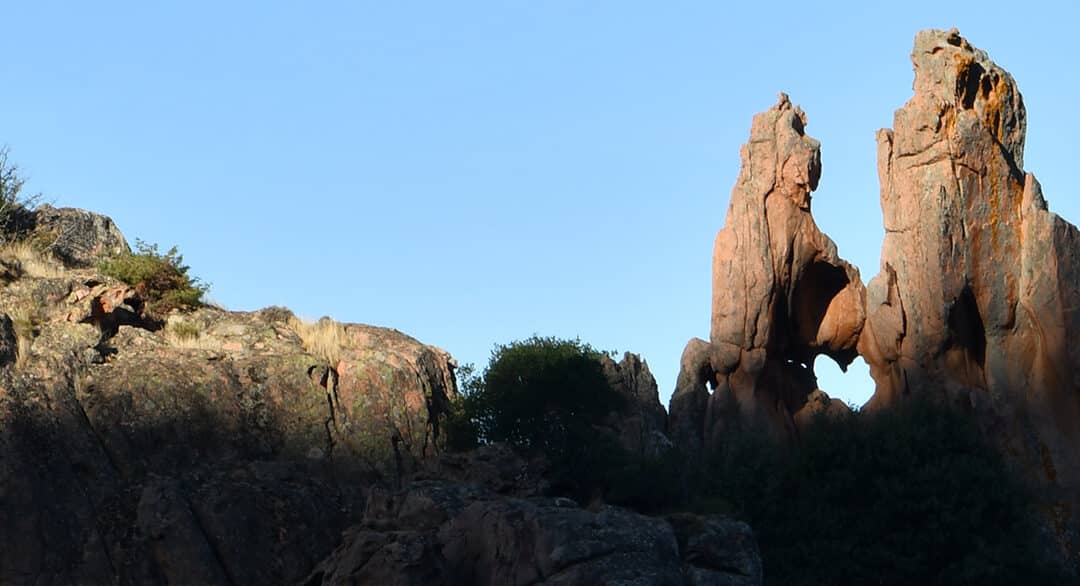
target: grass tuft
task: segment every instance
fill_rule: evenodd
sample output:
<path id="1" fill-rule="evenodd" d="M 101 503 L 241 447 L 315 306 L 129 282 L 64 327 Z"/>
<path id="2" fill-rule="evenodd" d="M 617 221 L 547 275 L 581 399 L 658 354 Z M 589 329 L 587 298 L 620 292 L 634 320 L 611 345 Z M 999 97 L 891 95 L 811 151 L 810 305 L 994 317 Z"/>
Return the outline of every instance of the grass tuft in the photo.
<path id="1" fill-rule="evenodd" d="M 289 318 L 288 324 L 301 338 L 305 351 L 323 359 L 332 366 L 336 367 L 342 360 L 342 350 L 345 340 L 345 330 L 342 324 L 327 317 L 322 318 L 316 322 L 307 322 L 293 316 Z"/>

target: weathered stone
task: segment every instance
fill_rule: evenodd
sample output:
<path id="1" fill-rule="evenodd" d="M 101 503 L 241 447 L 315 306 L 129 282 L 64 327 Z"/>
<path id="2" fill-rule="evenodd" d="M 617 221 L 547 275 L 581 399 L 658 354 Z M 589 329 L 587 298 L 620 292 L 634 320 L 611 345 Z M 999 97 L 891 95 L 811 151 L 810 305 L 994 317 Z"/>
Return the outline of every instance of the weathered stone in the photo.
<path id="1" fill-rule="evenodd" d="M 885 230 L 880 272 L 868 286 L 867 323 L 858 347 L 870 366 L 878 388 L 867 407 L 881 409 L 912 395 L 943 394 L 947 399 L 967 405 L 1047 500 L 1045 509 L 1080 509 L 1080 346 L 1074 342 L 1080 337 L 1080 231 L 1048 210 L 1037 180 L 1022 170 L 1026 116 L 1023 101 L 1012 77 L 954 31 L 926 30 L 917 34 L 912 56 L 915 72 L 914 95 L 894 116 L 894 127 L 878 132 L 878 165 Z M 1061 543 L 1075 542 L 1078 516 L 1074 513 L 1053 521 Z"/>
<path id="2" fill-rule="evenodd" d="M 713 445 L 731 425 L 761 427 L 781 439 L 794 435 L 794 414 L 804 407 L 808 395 L 818 387 L 812 368 L 815 356 L 826 353 L 844 368 L 856 355 L 856 344 L 863 325 L 865 293 L 857 269 L 839 258 L 835 244 L 818 229 L 810 213 L 810 193 L 816 188 L 821 171 L 819 142 L 805 135 L 806 115 L 782 93 L 776 106 L 754 117 L 749 141 L 742 147 L 742 169 L 732 193 L 724 228 L 717 234 L 713 258 L 713 300 L 710 343 L 692 339 L 684 352 L 679 382 L 671 403 L 672 431 L 690 445 Z"/>
<path id="3" fill-rule="evenodd" d="M 527 584 L 541 582 L 552 584 L 597 584 L 614 583 L 683 584 L 678 547 L 670 526 L 666 522 L 612 507 L 605 507 L 596 512 L 563 506 L 551 499 L 523 500 L 510 499 L 477 502 L 470 505 L 443 529 L 441 538 L 451 571 L 462 583 L 489 585 Z"/>
<path id="4" fill-rule="evenodd" d="M 175 317 L 159 331 L 121 324 L 110 338 L 102 339 L 102 317 L 133 310 L 127 288 L 108 285 L 84 271 L 72 271 L 78 278 L 24 278 L 0 290 L 3 307 L 33 307 L 32 352 L 20 369 L 0 368 L 0 544 L 0 583 L 296 583 L 339 544 L 341 531 L 361 520 L 362 493 L 374 478 L 394 468 L 349 436 L 374 427 L 375 413 L 348 412 L 349 426 L 335 427 L 337 386 L 330 366 L 304 349 L 302 339 L 287 324 L 264 316 L 206 308 Z M 446 390 L 446 372 L 421 366 L 434 358 L 402 356 L 411 349 L 435 355 L 435 351 L 414 341 L 396 347 L 396 365 L 422 365 L 395 376 L 396 366 L 385 365 L 386 385 L 410 381 L 414 388 Z M 429 431 L 426 400 L 417 413 L 393 413 Z M 390 330 L 371 328 L 371 345 L 380 346 L 384 331 L 389 339 L 412 339 Z M 190 340 L 177 338 L 172 331 L 181 322 L 197 332 Z M 433 372 L 444 376 L 436 382 L 423 377 Z M 448 370 L 451 360 L 443 353 L 442 363 Z M 321 367 L 328 376 L 312 377 Z"/>
<path id="5" fill-rule="evenodd" d="M 851 414 L 851 410 L 844 401 L 834 398 L 830 398 L 828 394 L 819 389 L 807 396 L 807 400 L 804 406 L 794 414 L 794 421 L 797 428 L 802 431 L 818 417 L 841 417 Z"/>
<path id="6" fill-rule="evenodd" d="M 449 399 L 457 393 L 454 371 L 456 363 L 446 351 L 420 342 L 396 330 L 356 324 L 345 324 L 341 361 L 334 366 L 338 377 L 336 390 L 333 394 L 334 422 L 343 447 L 356 454 L 382 462 L 392 462 L 400 458 L 403 474 L 416 470 L 422 461 L 435 457 L 444 448 L 445 438 L 440 426 L 450 408 Z"/>
<path id="7" fill-rule="evenodd" d="M 761 584 L 763 580 L 762 561 L 758 552 L 752 530 L 745 523 L 719 516 L 703 516 L 681 513 L 668 516 L 667 520 L 672 526 L 679 544 L 688 584 L 696 586 L 749 586 Z"/>
<path id="8" fill-rule="evenodd" d="M 722 518 L 682 514 L 668 519 L 652 518 L 611 506 L 586 511 L 567 498 L 511 498 L 479 487 L 441 481 L 424 481 L 412 483 L 402 491 L 374 490 L 370 495 L 362 524 L 347 530 L 343 545 L 319 564 L 304 584 L 366 583 L 362 581 L 342 582 L 349 576 L 385 576 L 385 580 L 427 577 L 430 583 L 463 584 L 722 584 L 734 586 L 756 586 L 761 584 L 761 561 L 753 535 L 745 524 Z"/>
<path id="9" fill-rule="evenodd" d="M 92 266 L 101 259 L 130 251 L 128 244 L 114 222 L 109 217 L 88 211 L 74 208 L 57 208 L 47 205 L 42 205 L 34 211 L 35 227 L 30 239 L 43 245 L 44 249 L 66 266 L 73 267 Z"/>
<path id="10" fill-rule="evenodd" d="M 622 407 L 608 417 L 606 423 L 615 433 L 622 448 L 631 454 L 654 457 L 664 452 L 672 446 L 666 435 L 667 415 L 659 399 L 658 386 L 645 361 L 638 355 L 627 352 L 618 363 L 604 354 L 601 359 L 602 367 L 610 385 L 623 400 Z"/>

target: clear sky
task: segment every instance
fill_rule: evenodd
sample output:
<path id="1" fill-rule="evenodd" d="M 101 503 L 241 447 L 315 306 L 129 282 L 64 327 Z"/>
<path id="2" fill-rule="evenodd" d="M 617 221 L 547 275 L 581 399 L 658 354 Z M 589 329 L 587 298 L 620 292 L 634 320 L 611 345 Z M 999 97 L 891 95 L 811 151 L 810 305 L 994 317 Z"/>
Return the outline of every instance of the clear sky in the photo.
<path id="1" fill-rule="evenodd" d="M 723 221 L 752 115 L 771 106 L 782 89 L 809 114 L 808 133 L 822 142 L 823 176 L 812 208 L 818 223 L 868 280 L 877 272 L 882 235 L 874 134 L 911 95 L 910 47 L 917 29 L 955 27 L 1016 77 L 1028 107 L 1027 169 L 1039 176 L 1051 208 L 1073 222 L 1080 220 L 1074 172 L 1080 159 L 1077 9 L 1072 2 L 891 2 L 884 11 L 871 3 L 551 1 L 211 2 L 59 2 L 44 0 L 6 4 L 0 45 L 6 82 L 0 97 L 0 140 L 31 179 L 27 185 L 57 205 L 87 208 L 112 216 L 128 238 L 179 246 L 195 274 L 212 283 L 211 298 L 233 310 L 285 304 L 300 315 L 390 326 L 448 350 L 462 362 L 485 364 L 493 344 L 533 335 L 577 336 L 599 348 L 641 353 L 656 375 L 664 403 L 674 388 L 681 351 L 690 336 L 709 337 L 711 243 Z M 843 375 L 818 360 L 821 388 L 857 404 L 873 391 L 864 367 Z"/>

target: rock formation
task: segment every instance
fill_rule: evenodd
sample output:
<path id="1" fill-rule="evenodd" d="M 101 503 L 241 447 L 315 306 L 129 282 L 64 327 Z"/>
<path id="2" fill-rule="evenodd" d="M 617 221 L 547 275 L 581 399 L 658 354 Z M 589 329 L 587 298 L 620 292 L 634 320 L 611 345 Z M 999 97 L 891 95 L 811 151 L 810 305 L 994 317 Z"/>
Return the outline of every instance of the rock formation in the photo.
<path id="1" fill-rule="evenodd" d="M 1080 230 L 1049 211 L 1036 178 L 1022 169 L 1026 122 L 1024 103 L 1012 77 L 954 31 L 921 31 L 916 37 L 912 58 L 915 74 L 914 95 L 895 115 L 893 128 L 878 131 L 878 165 L 885 233 L 880 272 L 867 286 L 867 321 L 858 349 L 870 365 L 878 389 L 867 407 L 881 410 L 911 395 L 941 395 L 967 406 L 1036 485 L 1047 491 L 1061 538 L 1069 531 L 1067 510 L 1080 506 L 1080 349 L 1080 335 Z"/>
<path id="2" fill-rule="evenodd" d="M 171 316 L 165 327 L 143 315 L 145 305 L 136 290 L 96 272 L 94 251 L 70 268 L 62 266 L 46 249 L 36 263 L 49 269 L 22 273 L 0 287 L 0 525 L 0 583 L 263 584 L 293 583 L 303 577 L 340 542 L 341 531 L 360 520 L 366 487 L 372 478 L 411 474 L 438 456 L 443 440 L 437 425 L 456 389 L 449 354 L 390 329 L 342 324 L 334 363 L 305 343 L 288 311 L 230 312 L 210 307 Z M 93 242 L 99 223 L 87 222 L 66 233 L 75 242 Z"/>
<path id="3" fill-rule="evenodd" d="M 795 416 L 807 403 L 807 398 L 817 387 L 812 368 L 815 356 L 826 353 L 844 368 L 852 361 L 864 317 L 864 289 L 857 269 L 839 258 L 835 244 L 817 228 L 810 211 L 811 195 L 821 174 L 820 143 L 805 135 L 806 115 L 782 93 L 776 106 L 754 117 L 749 140 L 741 150 L 742 168 L 732 194 L 724 228 L 717 235 L 713 256 L 713 298 L 710 342 L 692 339 L 684 350 L 678 384 L 671 403 L 671 428 L 679 440 L 690 445 L 714 444 L 727 426 L 741 422 L 765 428 L 781 438 L 795 434 Z"/>
<path id="4" fill-rule="evenodd" d="M 782 94 L 778 105 L 754 117 L 750 140 L 742 149 L 742 169 L 714 250 L 711 341 L 691 340 L 685 349 L 668 425 L 676 441 L 691 448 L 714 445 L 731 425 L 757 425 L 787 437 L 814 414 L 844 409 L 815 388 L 813 357 L 825 353 L 843 366 L 859 354 L 868 362 L 877 388 L 866 409 L 879 411 L 915 395 L 965 408 L 999 447 L 1037 495 L 1064 557 L 1078 565 L 1074 543 L 1080 543 L 1080 349 L 1080 336 L 1080 230 L 1049 211 L 1036 178 L 1022 169 L 1026 119 L 1022 98 L 1012 77 L 954 31 L 920 31 L 912 55 L 915 70 L 914 95 L 895 115 L 894 128 L 878 131 L 878 165 L 885 232 L 880 271 L 864 290 L 856 270 L 838 258 L 834 244 L 816 229 L 808 207 L 821 170 L 818 144 L 803 133 L 807 117 Z"/>
<path id="5" fill-rule="evenodd" d="M 761 586 L 761 557 L 747 525 L 717 516 L 649 517 L 607 505 L 588 510 L 569 500 L 549 498 L 543 460 L 525 462 L 504 445 L 487 445 L 466 453 L 446 453 L 440 424 L 457 392 L 452 357 L 446 352 L 391 329 L 323 320 L 307 325 L 283 307 L 235 313 L 208 306 L 149 319 L 141 292 L 96 271 L 100 257 L 111 253 L 108 219 L 76 210 L 71 228 L 57 237 L 45 222 L 18 259 L 2 259 L 8 276 L 0 280 L 0 572 L 1 584 L 448 584 L 605 583 L 630 578 L 661 584 L 726 584 Z M 620 362 L 605 360 L 603 369 L 626 403 L 603 430 L 632 449 L 647 452 L 663 444 L 664 416 L 653 377 L 641 358 L 628 353 Z M 58 242 L 72 243 L 68 254 L 56 254 Z"/>
<path id="6" fill-rule="evenodd" d="M 611 386 L 623 399 L 623 406 L 607 418 L 606 425 L 617 436 L 619 444 L 629 453 L 650 457 L 655 457 L 672 446 L 666 434 L 667 415 L 660 401 L 657 384 L 646 362 L 638 355 L 626 352 L 618 363 L 604 354 L 601 359 L 603 369 Z"/>
<path id="7" fill-rule="evenodd" d="M 520 584 L 634 584 L 755 586 L 762 583 L 762 563 L 748 525 L 721 517 L 684 514 L 663 518 L 649 517 L 607 505 L 589 511 L 564 498 L 517 497 L 495 493 L 485 487 L 422 480 L 401 492 L 374 491 L 368 501 L 363 522 L 347 530 L 343 544 L 320 563 L 304 582 L 304 586 L 352 584 L 444 585 L 463 584 L 489 585 Z"/>
<path id="8" fill-rule="evenodd" d="M 67 266 L 76 267 L 90 266 L 101 258 L 130 250 L 124 237 L 110 217 L 77 208 L 57 208 L 47 205 L 42 205 L 33 211 L 34 228 L 30 238 L 36 241 L 55 258 Z"/>

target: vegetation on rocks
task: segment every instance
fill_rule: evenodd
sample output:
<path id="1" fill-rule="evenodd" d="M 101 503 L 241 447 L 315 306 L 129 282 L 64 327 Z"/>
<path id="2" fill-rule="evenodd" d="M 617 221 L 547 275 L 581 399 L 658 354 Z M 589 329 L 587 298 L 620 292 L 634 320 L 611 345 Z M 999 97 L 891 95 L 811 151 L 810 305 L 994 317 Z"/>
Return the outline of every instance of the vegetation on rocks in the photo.
<path id="1" fill-rule="evenodd" d="M 495 346 L 487 368 L 478 376 L 470 366 L 463 369 L 462 397 L 448 423 L 451 444 L 462 448 L 477 443 L 505 442 L 526 457 L 546 457 L 554 472 L 552 481 L 557 491 L 581 498 L 601 489 L 603 465 L 614 450 L 595 429 L 607 415 L 620 406 L 622 398 L 611 388 L 600 364 L 601 353 L 581 341 L 534 336 L 528 339 Z"/>
<path id="2" fill-rule="evenodd" d="M 762 436 L 743 435 L 711 455 L 695 482 L 693 508 L 721 504 L 755 527 L 766 569 L 766 584 L 1063 584 L 1038 553 L 1039 543 L 1029 505 L 1031 498 L 1009 472 L 1005 462 L 969 416 L 944 405 L 916 401 L 885 413 L 858 413 L 840 417 L 819 417 L 805 432 L 797 449 L 784 449 Z"/>
<path id="3" fill-rule="evenodd" d="M 536 337 L 495 347 L 488 367 L 479 376 L 470 366 L 463 369 L 462 397 L 446 427 L 456 448 L 503 441 L 524 456 L 547 459 L 552 493 L 583 499 L 599 499 L 650 514 L 696 513 L 734 515 L 753 526 L 765 562 L 765 584 L 1068 584 L 1046 561 L 1029 504 L 1033 500 L 973 418 L 948 405 L 916 400 L 884 413 L 821 414 L 809 423 L 794 444 L 775 439 L 764 429 L 734 431 L 719 449 L 695 455 L 673 447 L 655 457 L 629 453 L 605 438 L 604 416 L 618 409 L 620 400 L 599 372 L 598 352 L 580 341 Z"/>
<path id="4" fill-rule="evenodd" d="M 0 147 L 0 244 L 17 239 L 25 234 L 32 226 L 32 211 L 40 198 L 40 194 L 28 194 L 23 191 L 25 179 L 18 166 L 9 161 L 9 147 Z"/>
<path id="5" fill-rule="evenodd" d="M 137 239 L 136 252 L 125 253 L 103 261 L 99 266 L 99 270 L 104 274 L 115 278 L 133 287 L 147 302 L 147 307 L 151 314 L 162 316 L 175 309 L 191 309 L 201 306 L 208 286 L 196 277 L 189 275 L 189 267 L 183 263 L 183 258 L 175 246 L 164 253 L 159 252 L 158 246 Z"/>

